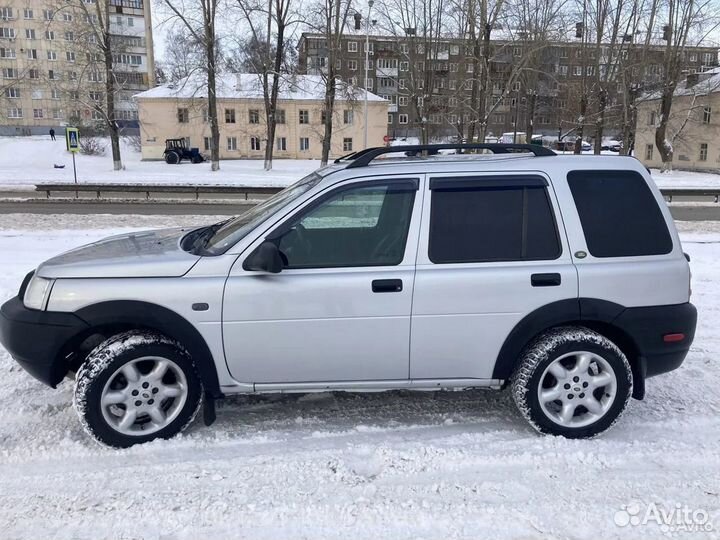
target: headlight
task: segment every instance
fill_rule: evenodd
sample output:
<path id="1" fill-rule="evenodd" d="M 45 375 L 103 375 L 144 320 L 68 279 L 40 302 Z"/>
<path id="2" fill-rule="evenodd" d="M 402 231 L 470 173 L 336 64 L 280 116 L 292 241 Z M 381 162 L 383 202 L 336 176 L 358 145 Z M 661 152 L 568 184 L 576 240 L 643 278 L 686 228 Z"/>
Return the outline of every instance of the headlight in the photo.
<path id="1" fill-rule="evenodd" d="M 23 302 L 28 309 L 43 310 L 45 309 L 53 281 L 53 280 L 35 276 L 33 276 L 25 291 Z"/>

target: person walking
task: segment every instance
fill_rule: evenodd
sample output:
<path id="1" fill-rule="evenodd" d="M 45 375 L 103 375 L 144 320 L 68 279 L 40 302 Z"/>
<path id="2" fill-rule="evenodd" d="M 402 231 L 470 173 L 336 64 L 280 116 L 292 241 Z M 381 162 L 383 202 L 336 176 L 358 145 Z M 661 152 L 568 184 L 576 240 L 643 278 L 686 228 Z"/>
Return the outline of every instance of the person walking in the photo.
<path id="1" fill-rule="evenodd" d="M 50 136 L 52 141 L 55 141 L 56 139 L 55 135 L 55 131 L 52 127 L 49 131 Z"/>

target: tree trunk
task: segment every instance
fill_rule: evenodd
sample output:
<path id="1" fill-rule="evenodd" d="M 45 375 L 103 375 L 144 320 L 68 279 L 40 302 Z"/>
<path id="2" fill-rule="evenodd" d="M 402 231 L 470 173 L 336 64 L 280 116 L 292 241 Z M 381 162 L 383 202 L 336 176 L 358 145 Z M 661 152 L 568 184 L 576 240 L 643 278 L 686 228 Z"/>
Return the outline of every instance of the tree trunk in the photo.
<path id="1" fill-rule="evenodd" d="M 322 141 L 322 147 L 321 166 L 327 165 L 331 149 L 331 145 L 333 125 L 332 123 L 335 99 L 335 84 L 326 84 L 324 103 L 324 133 Z M 331 82 L 329 79 L 327 83 Z"/>
<path id="2" fill-rule="evenodd" d="M 596 121 L 596 128 L 594 146 L 594 154 L 598 155 L 601 154 L 602 148 L 602 140 L 604 133 L 604 127 L 607 104 L 607 92 L 605 89 L 601 89 L 598 99 L 598 115 Z"/>
<path id="3" fill-rule="evenodd" d="M 661 172 L 672 171 L 672 164 L 674 149 L 667 137 L 667 131 L 675 85 L 668 84 L 663 88 L 663 92 L 661 100 L 659 125 L 657 127 L 655 133 L 655 143 L 662 160 L 662 165 Z"/>
<path id="4" fill-rule="evenodd" d="M 534 118 L 536 110 L 537 100 L 537 94 L 533 91 L 528 95 L 527 100 L 526 123 L 526 143 L 532 143 L 532 138 L 534 134 Z"/>
<path id="5" fill-rule="evenodd" d="M 115 97 L 115 80 L 113 72 L 113 61 L 112 50 L 110 40 L 108 14 L 106 10 L 105 15 L 105 22 L 102 34 L 103 42 L 103 56 L 105 71 L 105 83 L 106 105 L 105 117 L 108 128 L 111 144 L 111 149 L 113 161 L 113 168 L 116 172 L 123 169 L 121 157 L 119 128 L 115 119 L 114 103 Z"/>
<path id="6" fill-rule="evenodd" d="M 205 21 L 205 45 L 207 60 L 208 108 L 211 132 L 211 171 L 217 171 L 220 169 L 219 160 L 219 150 L 220 138 L 217 111 L 216 86 L 216 69 L 215 46 L 214 17 L 214 13 L 210 13 L 212 0 L 204 0 L 208 2 L 204 9 Z"/>
<path id="7" fill-rule="evenodd" d="M 584 134 L 584 129 L 585 119 L 587 111 L 587 96 L 583 93 L 580 102 L 580 115 L 578 123 L 577 138 L 575 142 L 574 154 L 582 154 L 582 146 Z"/>

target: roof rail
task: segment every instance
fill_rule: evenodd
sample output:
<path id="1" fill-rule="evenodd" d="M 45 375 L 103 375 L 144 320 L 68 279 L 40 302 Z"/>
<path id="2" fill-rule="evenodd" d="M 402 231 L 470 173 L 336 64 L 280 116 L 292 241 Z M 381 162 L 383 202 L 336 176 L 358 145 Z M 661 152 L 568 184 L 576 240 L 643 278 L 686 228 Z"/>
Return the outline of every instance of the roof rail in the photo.
<path id="1" fill-rule="evenodd" d="M 548 148 L 534 144 L 477 143 L 470 144 L 452 143 L 445 144 L 411 145 L 385 147 L 373 147 L 362 150 L 335 160 L 335 163 L 339 163 L 343 160 L 351 161 L 346 169 L 368 166 L 375 158 L 388 153 L 419 153 L 423 152 L 436 153 L 440 150 L 448 149 L 463 150 L 488 150 L 496 154 L 521 153 L 525 152 L 530 153 L 537 157 L 544 156 L 556 156 L 557 154 Z"/>

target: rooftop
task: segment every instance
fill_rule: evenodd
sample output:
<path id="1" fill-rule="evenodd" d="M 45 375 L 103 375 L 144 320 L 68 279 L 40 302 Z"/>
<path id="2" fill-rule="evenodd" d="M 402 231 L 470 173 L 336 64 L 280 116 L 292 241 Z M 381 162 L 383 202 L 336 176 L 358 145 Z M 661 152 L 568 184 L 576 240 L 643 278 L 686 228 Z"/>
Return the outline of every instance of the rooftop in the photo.
<path id="1" fill-rule="evenodd" d="M 218 99 L 263 99 L 263 92 L 260 74 L 235 73 L 226 73 L 218 76 L 216 80 L 216 94 Z M 159 86 L 135 95 L 135 99 L 180 99 L 207 98 L 207 83 L 205 77 L 198 74 L 170 83 Z M 282 77 L 278 99 L 283 100 L 324 100 L 325 86 L 325 79 L 319 75 L 287 75 Z M 338 80 L 336 84 L 337 92 L 336 99 L 340 101 L 365 100 L 365 90 L 348 84 Z M 377 101 L 382 102 L 387 101 L 374 93 L 367 92 L 368 101 Z"/>
<path id="2" fill-rule="evenodd" d="M 674 93 L 675 96 L 702 96 L 720 92 L 720 66 L 701 73 L 689 74 L 683 80 L 679 82 Z M 644 101 L 649 101 L 661 99 L 661 91 L 655 91 L 644 96 Z"/>

